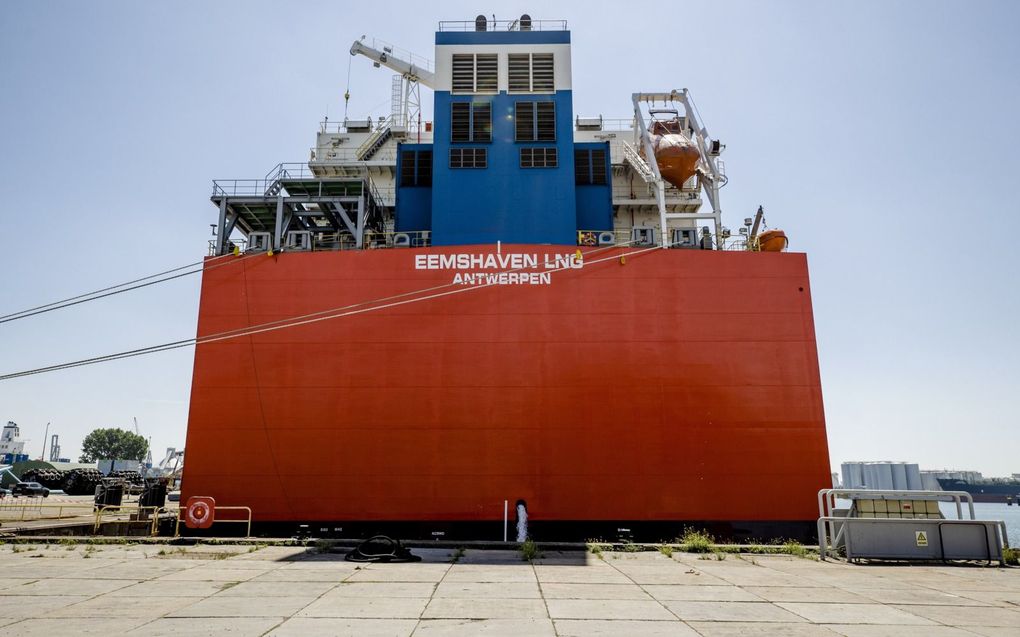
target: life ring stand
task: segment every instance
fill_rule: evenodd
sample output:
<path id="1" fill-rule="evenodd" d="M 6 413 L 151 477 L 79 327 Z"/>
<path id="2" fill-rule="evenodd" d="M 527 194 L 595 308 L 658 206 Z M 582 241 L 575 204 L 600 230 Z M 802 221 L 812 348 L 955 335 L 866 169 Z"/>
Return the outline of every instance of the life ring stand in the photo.
<path id="1" fill-rule="evenodd" d="M 213 524 L 215 517 L 215 502 L 214 498 L 207 496 L 193 496 L 188 499 L 186 506 L 184 518 L 187 527 L 203 529 L 208 528 Z"/>

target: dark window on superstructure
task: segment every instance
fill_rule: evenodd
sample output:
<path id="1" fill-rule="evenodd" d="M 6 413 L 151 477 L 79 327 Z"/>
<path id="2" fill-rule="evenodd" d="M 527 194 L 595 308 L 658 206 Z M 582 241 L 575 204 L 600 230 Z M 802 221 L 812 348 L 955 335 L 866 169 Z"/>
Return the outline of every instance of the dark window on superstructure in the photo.
<path id="1" fill-rule="evenodd" d="M 416 177 L 415 165 L 417 153 L 414 151 L 402 151 L 400 155 L 400 170 L 401 174 L 400 183 L 400 187 L 411 187 L 415 185 Z"/>
<path id="2" fill-rule="evenodd" d="M 551 101 L 531 102 L 516 102 L 515 109 L 515 141 L 556 141 L 555 103 Z"/>
<path id="3" fill-rule="evenodd" d="M 575 168 L 575 185 L 607 185 L 608 178 L 606 166 L 606 151 L 602 149 L 577 149 L 574 154 Z"/>
<path id="4" fill-rule="evenodd" d="M 423 150 L 421 151 L 400 151 L 400 187 L 432 187 L 432 150 Z"/>
<path id="5" fill-rule="evenodd" d="M 452 54 L 452 84 L 451 88 L 453 93 L 496 93 L 498 89 L 498 59 L 497 54 Z"/>
<path id="6" fill-rule="evenodd" d="M 483 148 L 450 148 L 450 168 L 486 168 L 487 164 L 487 151 Z"/>
<path id="7" fill-rule="evenodd" d="M 554 147 L 525 147 L 520 149 L 520 164 L 521 168 L 554 168 L 558 166 L 557 149 Z"/>
<path id="8" fill-rule="evenodd" d="M 487 102 L 452 102 L 451 107 L 451 142 L 457 143 L 470 142 L 491 142 L 492 131 L 491 104 Z"/>
<path id="9" fill-rule="evenodd" d="M 551 93 L 555 91 L 554 72 L 554 58 L 552 53 L 508 54 L 508 90 L 512 93 Z"/>
<path id="10" fill-rule="evenodd" d="M 422 187 L 432 187 L 432 167 L 433 153 L 430 149 L 417 152 L 417 181 L 416 185 Z"/>

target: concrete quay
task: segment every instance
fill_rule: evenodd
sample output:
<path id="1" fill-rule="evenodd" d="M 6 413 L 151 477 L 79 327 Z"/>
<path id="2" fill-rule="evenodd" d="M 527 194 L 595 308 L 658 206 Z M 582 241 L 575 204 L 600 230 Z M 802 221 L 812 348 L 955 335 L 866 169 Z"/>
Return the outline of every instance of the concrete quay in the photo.
<path id="1" fill-rule="evenodd" d="M 328 635 L 443 637 L 465 635 L 549 636 L 652 635 L 723 637 L 744 635 L 946 637 L 1020 635 L 1020 568 L 957 566 L 859 566 L 780 555 L 728 555 L 723 559 L 676 552 L 668 557 L 657 552 L 546 552 L 544 558 L 525 563 L 516 551 L 415 549 L 423 563 L 356 565 L 337 554 L 318 554 L 302 547 L 119 545 L 0 545 L 0 633 L 5 637 L 58 634 L 307 636 Z"/>

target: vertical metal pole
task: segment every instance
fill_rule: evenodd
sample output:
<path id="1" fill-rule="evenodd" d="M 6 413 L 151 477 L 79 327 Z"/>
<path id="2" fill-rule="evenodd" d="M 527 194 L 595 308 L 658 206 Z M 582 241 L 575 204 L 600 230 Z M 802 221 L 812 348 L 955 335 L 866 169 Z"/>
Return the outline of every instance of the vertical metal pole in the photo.
<path id="1" fill-rule="evenodd" d="M 504 520 L 503 539 L 503 543 L 507 542 L 508 532 L 508 501 L 504 499 L 504 507 L 503 516 Z"/>
<path id="2" fill-rule="evenodd" d="M 363 246 L 363 239 L 365 224 L 365 208 L 366 198 L 370 195 L 368 190 L 369 184 L 368 177 L 365 180 L 365 187 L 362 189 L 362 193 L 358 200 L 357 216 L 356 221 L 356 247 L 360 250 Z"/>
<path id="3" fill-rule="evenodd" d="M 223 235 L 225 234 L 227 207 L 227 198 L 224 192 L 221 199 L 218 219 L 216 243 L 216 248 L 214 256 L 223 255 L 226 243 L 226 239 Z"/>
<path id="4" fill-rule="evenodd" d="M 277 201 L 275 223 L 274 251 L 278 251 L 282 249 L 283 221 L 283 196 L 281 194 L 277 196 Z"/>

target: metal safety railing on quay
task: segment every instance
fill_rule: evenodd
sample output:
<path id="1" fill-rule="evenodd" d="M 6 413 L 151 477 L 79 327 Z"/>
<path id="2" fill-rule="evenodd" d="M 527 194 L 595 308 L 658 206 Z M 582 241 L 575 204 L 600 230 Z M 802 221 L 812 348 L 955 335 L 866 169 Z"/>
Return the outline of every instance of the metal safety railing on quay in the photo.
<path id="1" fill-rule="evenodd" d="M 251 529 L 253 516 L 251 508 L 246 506 L 225 506 L 215 505 L 213 508 L 214 512 L 225 511 L 243 511 L 247 512 L 247 518 L 238 520 L 236 519 L 220 519 L 214 514 L 214 518 L 212 524 L 223 523 L 242 523 L 247 525 L 247 531 L 245 537 L 251 537 Z M 181 515 L 184 515 L 183 510 L 179 513 L 175 526 L 174 537 L 180 537 L 179 529 L 181 521 Z"/>
<path id="2" fill-rule="evenodd" d="M 916 524 L 918 520 L 939 520 L 940 534 L 942 525 L 974 525 L 976 520 L 973 498 L 971 494 L 963 491 L 883 490 L 853 489 L 833 489 L 820 489 L 818 493 L 819 515 L 817 525 L 820 559 L 824 560 L 838 548 L 841 542 L 846 542 L 849 548 L 849 525 L 857 523 L 873 523 L 877 520 L 891 524 Z M 902 502 L 903 501 L 918 502 L 922 501 L 951 502 L 955 505 L 957 519 L 943 519 L 940 511 L 937 518 L 926 512 L 922 518 L 912 512 L 911 517 L 900 517 L 906 514 L 898 511 L 894 517 L 850 517 L 856 499 Z M 1007 530 L 1003 521 L 984 521 L 997 527 L 995 548 L 1001 561 L 1002 547 L 1008 547 Z M 851 508 L 846 515 L 835 515 L 838 499 L 851 500 Z M 969 518 L 964 517 L 963 504 L 965 500 Z M 992 559 L 991 546 L 988 546 L 990 559 Z"/>
<path id="3" fill-rule="evenodd" d="M 528 31 L 567 31 L 567 20 L 530 20 L 527 27 L 522 26 L 520 19 L 498 20 L 486 19 L 486 31 Z M 439 31 L 446 32 L 477 31 L 476 20 L 466 21 L 439 21 Z"/>
<path id="4" fill-rule="evenodd" d="M 61 503 L 43 502 L 41 498 L 32 498 L 29 502 L 19 501 L 25 499 L 8 496 L 0 499 L 0 521 L 35 521 L 45 519 L 58 519 L 91 515 L 95 505 L 91 502 L 71 502 Z"/>
<path id="5" fill-rule="evenodd" d="M 169 512 L 166 508 L 159 506 L 149 506 L 143 507 L 135 505 L 100 505 L 95 507 L 94 518 L 93 534 L 98 532 L 107 514 L 113 515 L 128 516 L 128 521 L 150 521 L 150 535 L 155 536 L 158 531 L 159 514 Z M 110 521 L 125 521 L 123 520 L 106 520 Z M 133 515 L 134 520 L 130 519 Z M 144 513 L 146 517 L 142 518 Z"/>

